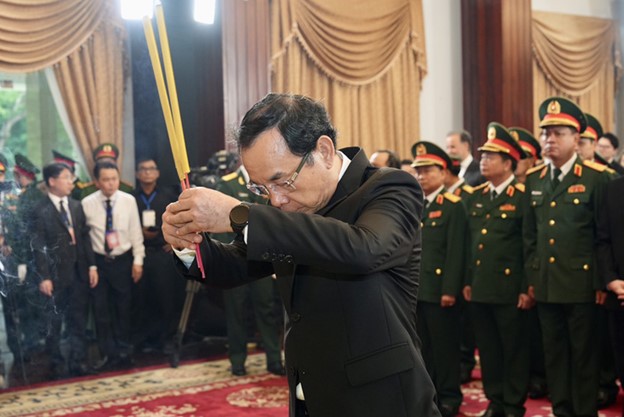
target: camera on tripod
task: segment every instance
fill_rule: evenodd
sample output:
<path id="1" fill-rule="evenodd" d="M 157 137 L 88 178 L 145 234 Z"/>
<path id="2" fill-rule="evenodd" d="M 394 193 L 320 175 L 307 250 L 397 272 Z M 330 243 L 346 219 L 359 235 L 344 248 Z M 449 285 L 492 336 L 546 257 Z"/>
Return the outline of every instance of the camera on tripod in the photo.
<path id="1" fill-rule="evenodd" d="M 235 171 L 239 165 L 239 157 L 237 153 L 221 150 L 212 155 L 205 166 L 191 168 L 189 175 L 189 180 L 192 186 L 204 187 L 214 189 L 221 178 L 223 176 Z"/>

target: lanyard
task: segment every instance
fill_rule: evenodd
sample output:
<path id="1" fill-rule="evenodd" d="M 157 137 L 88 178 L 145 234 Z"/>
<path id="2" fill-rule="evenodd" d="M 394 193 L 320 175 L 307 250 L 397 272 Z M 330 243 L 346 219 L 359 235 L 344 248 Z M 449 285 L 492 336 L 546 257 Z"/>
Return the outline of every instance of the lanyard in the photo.
<path id="1" fill-rule="evenodd" d="M 145 195 L 146 194 L 141 193 L 140 197 L 146 206 L 147 210 L 150 210 L 150 205 L 151 203 L 154 199 L 157 193 L 157 191 L 154 191 L 149 198 L 148 200 Z"/>

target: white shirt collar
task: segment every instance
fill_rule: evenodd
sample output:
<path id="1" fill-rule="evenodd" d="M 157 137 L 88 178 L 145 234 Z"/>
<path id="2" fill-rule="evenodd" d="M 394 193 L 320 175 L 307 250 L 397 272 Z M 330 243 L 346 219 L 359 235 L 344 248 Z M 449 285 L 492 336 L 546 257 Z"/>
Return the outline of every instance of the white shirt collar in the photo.
<path id="1" fill-rule="evenodd" d="M 60 200 L 61 202 L 62 200 L 66 210 L 68 210 L 68 198 L 66 197 L 60 197 L 48 192 L 48 195 L 50 199 L 58 210 L 60 210 Z"/>
<path id="2" fill-rule="evenodd" d="M 507 188 L 515 178 L 515 177 L 512 173 L 509 178 L 504 181 L 498 186 L 494 188 L 493 184 L 491 182 L 490 185 L 491 186 L 490 193 L 493 189 L 495 191 L 497 195 L 500 195 L 505 192 Z"/>
<path id="3" fill-rule="evenodd" d="M 465 181 L 463 178 L 459 178 L 459 180 L 449 187 L 448 186 L 447 191 L 450 193 L 454 193 L 454 191 L 458 189 L 461 185 L 465 183 Z"/>
<path id="4" fill-rule="evenodd" d="M 433 192 L 425 196 L 425 199 L 430 203 L 432 203 L 440 192 L 444 189 L 444 185 L 441 186 Z"/>
<path id="5" fill-rule="evenodd" d="M 460 164 L 461 170 L 465 171 L 472 162 L 474 159 L 472 155 L 470 154 L 463 160 L 462 160 Z"/>
<path id="6" fill-rule="evenodd" d="M 339 178 L 338 180 L 339 182 L 342 178 L 351 162 L 351 161 L 343 152 L 339 151 L 337 151 L 337 153 L 341 159 L 342 161 L 342 166 L 339 174 Z"/>
<path id="7" fill-rule="evenodd" d="M 559 176 L 559 180 L 562 180 L 568 173 L 571 169 L 577 158 L 577 154 L 575 153 L 568 161 L 561 166 L 561 175 Z M 554 170 L 556 167 L 551 163 L 551 179 L 554 174 Z"/>

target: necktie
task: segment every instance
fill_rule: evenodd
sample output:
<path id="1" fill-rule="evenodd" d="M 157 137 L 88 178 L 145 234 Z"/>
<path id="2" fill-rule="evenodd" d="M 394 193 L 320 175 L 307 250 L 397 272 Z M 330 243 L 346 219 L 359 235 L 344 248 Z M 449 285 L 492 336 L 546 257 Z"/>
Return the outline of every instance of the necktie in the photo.
<path id="1" fill-rule="evenodd" d="M 107 238 L 109 234 L 113 229 L 113 224 L 112 211 L 111 200 L 107 198 L 106 203 L 106 221 L 105 232 L 104 247 L 106 254 L 111 254 L 109 253 L 113 250 L 109 247 Z"/>
<path id="2" fill-rule="evenodd" d="M 492 190 L 491 195 L 491 200 L 494 200 L 497 196 L 497 194 L 496 190 Z"/>
<path id="3" fill-rule="evenodd" d="M 64 223 L 66 227 L 70 228 L 70 223 L 68 214 L 64 206 L 64 201 L 62 200 L 60 200 L 60 213 Z"/>
<path id="4" fill-rule="evenodd" d="M 560 176 L 562 172 L 560 168 L 555 168 L 553 172 L 553 177 L 552 181 L 553 189 L 557 187 L 558 186 L 560 182 L 559 177 Z"/>

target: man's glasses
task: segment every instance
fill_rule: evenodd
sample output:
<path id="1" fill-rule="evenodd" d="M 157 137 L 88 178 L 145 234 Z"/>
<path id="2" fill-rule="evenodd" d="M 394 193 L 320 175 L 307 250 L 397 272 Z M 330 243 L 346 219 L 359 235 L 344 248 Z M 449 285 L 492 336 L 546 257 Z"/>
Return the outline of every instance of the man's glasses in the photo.
<path id="1" fill-rule="evenodd" d="M 140 172 L 154 172 L 158 170 L 158 168 L 156 167 L 139 167 L 138 170 Z"/>
<path id="2" fill-rule="evenodd" d="M 247 188 L 253 193 L 257 195 L 262 197 L 269 198 L 271 193 L 276 191 L 283 192 L 289 192 L 297 190 L 294 183 L 304 166 L 310 153 L 308 153 L 303 156 L 301 161 L 296 169 L 292 175 L 285 181 L 281 183 L 277 184 L 270 184 L 267 186 L 260 184 L 256 184 L 250 181 L 247 184 Z"/>

